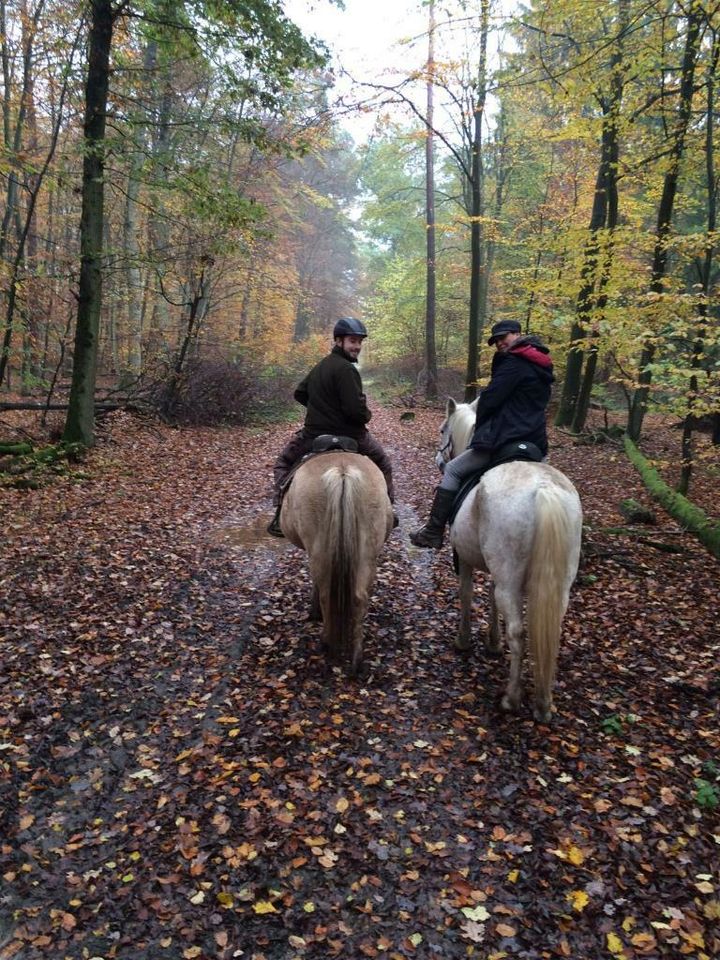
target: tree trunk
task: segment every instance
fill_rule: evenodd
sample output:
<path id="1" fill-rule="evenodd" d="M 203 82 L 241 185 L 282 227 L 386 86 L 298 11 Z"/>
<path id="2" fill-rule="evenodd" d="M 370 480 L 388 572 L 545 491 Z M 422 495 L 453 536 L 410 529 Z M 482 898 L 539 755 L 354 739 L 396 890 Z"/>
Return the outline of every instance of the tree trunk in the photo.
<path id="1" fill-rule="evenodd" d="M 429 23 L 428 46 L 427 82 L 426 157 L 426 306 L 425 339 L 425 362 L 426 372 L 425 393 L 426 399 L 435 399 L 437 394 L 436 311 L 436 245 L 435 222 L 434 169 L 433 110 L 435 9 L 435 0 L 429 0 Z"/>
<path id="2" fill-rule="evenodd" d="M 11 135 L 10 124 L 12 82 L 6 42 L 5 4 L 0 5 L 0 28 L 3 32 L 2 47 L 3 75 L 5 86 L 3 106 L 5 147 L 12 159 L 7 181 L 6 204 L 0 231 L 0 260 L 8 260 L 8 241 L 11 223 L 15 223 L 18 240 L 13 263 L 12 275 L 6 295 L 5 328 L 0 351 L 0 385 L 4 380 L 10 356 L 18 281 L 25 254 L 25 244 L 34 210 L 35 191 L 31 208 L 24 228 L 20 225 L 18 204 L 19 200 L 19 157 L 23 143 L 25 121 L 32 97 L 33 77 L 33 42 L 36 29 L 44 7 L 44 0 L 40 0 L 31 22 L 23 20 L 22 51 L 22 84 L 20 102 L 14 130 Z"/>
<path id="3" fill-rule="evenodd" d="M 151 325 L 160 347 L 169 357 L 171 353 L 171 325 L 164 281 L 172 254 L 170 248 L 170 230 L 162 199 L 158 197 L 155 211 L 149 223 L 149 242 L 156 259 L 156 289 L 154 293 Z M 154 164 L 161 169 L 170 162 L 170 123 L 173 96 L 168 63 L 163 59 L 160 70 L 163 85 L 152 152 Z"/>
<path id="4" fill-rule="evenodd" d="M 618 151 L 616 117 L 614 112 L 606 108 L 603 124 L 601 143 L 601 158 L 597 173 L 593 206 L 589 227 L 589 235 L 585 246 L 580 288 L 576 303 L 576 317 L 571 329 L 570 342 L 562 393 L 556 419 L 556 426 L 568 426 L 575 420 L 585 420 L 578 416 L 578 403 L 581 392 L 584 351 L 582 343 L 593 322 L 593 311 L 596 306 L 597 288 L 601 272 L 607 275 L 608 267 L 602 272 L 599 265 L 602 248 L 601 232 L 608 226 L 608 199 L 616 173 Z"/>
<path id="5" fill-rule="evenodd" d="M 720 53 L 720 37 L 715 33 L 706 90 L 705 144 L 707 209 L 707 237 L 704 258 L 700 269 L 701 295 L 698 305 L 699 321 L 693 345 L 690 365 L 693 372 L 690 378 L 687 414 L 683 422 L 682 441 L 682 465 L 677 491 L 684 496 L 688 494 L 692 477 L 694 457 L 693 426 L 694 407 L 698 392 L 698 379 L 696 371 L 700 368 L 705 346 L 708 301 L 709 297 L 714 257 L 714 238 L 717 225 L 717 179 L 714 168 L 714 84 Z M 715 413 L 714 434 L 717 430 L 720 415 Z"/>
<path id="6" fill-rule="evenodd" d="M 593 343 L 588 351 L 588 364 L 583 377 L 583 364 L 585 357 L 583 342 L 591 331 L 595 341 L 599 324 L 598 313 L 606 303 L 605 289 L 612 267 L 613 245 L 612 233 L 617 225 L 618 205 L 617 182 L 619 155 L 618 125 L 623 93 L 623 54 L 624 36 L 628 23 L 627 0 L 618 0 L 617 36 L 610 62 L 610 95 L 599 97 L 603 113 L 600 159 L 596 179 L 595 192 L 581 274 L 581 284 L 576 303 L 576 316 L 571 329 L 570 346 L 560 402 L 555 423 L 559 426 L 569 426 L 577 432 L 583 428 L 587 415 L 597 361 L 597 344 Z M 602 267 L 600 261 L 603 246 L 601 233 L 605 228 L 609 232 Z"/>
<path id="7" fill-rule="evenodd" d="M 477 90 L 473 113 L 472 153 L 470 168 L 470 193 L 471 259 L 470 303 L 468 333 L 468 343 L 464 401 L 471 402 L 477 394 L 479 350 L 479 339 L 483 325 L 481 314 L 482 299 L 481 286 L 483 243 L 483 199 L 484 177 L 482 147 L 482 127 L 487 91 L 487 45 L 489 25 L 489 0 L 481 0 L 481 30 Z"/>
<path id="8" fill-rule="evenodd" d="M 81 258 L 77 315 L 74 346 L 73 371 L 68 413 L 63 436 L 64 441 L 90 446 L 94 444 L 94 403 L 99 327 L 102 302 L 102 254 L 104 211 L 105 134 L 113 21 L 113 9 L 110 0 L 91 0 L 91 11 L 83 136 L 84 150 L 80 236 Z"/>
<path id="9" fill-rule="evenodd" d="M 667 248 L 686 135 L 691 112 L 695 68 L 698 54 L 701 19 L 699 8 L 691 6 L 687 19 L 688 28 L 682 66 L 678 116 L 671 148 L 669 169 L 664 178 L 662 197 L 659 204 L 650 291 L 662 296 L 667 265 Z M 627 434 L 636 443 L 640 440 L 652 376 L 650 366 L 655 354 L 655 344 L 648 339 L 643 347 L 639 362 L 638 386 L 634 392 L 628 417 Z"/>

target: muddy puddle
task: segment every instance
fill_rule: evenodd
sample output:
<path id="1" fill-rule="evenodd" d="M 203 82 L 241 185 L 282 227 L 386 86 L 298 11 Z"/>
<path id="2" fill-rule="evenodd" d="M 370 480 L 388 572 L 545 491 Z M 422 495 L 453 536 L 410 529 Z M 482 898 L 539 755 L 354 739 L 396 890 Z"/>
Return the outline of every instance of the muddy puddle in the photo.
<path id="1" fill-rule="evenodd" d="M 272 517 L 271 513 L 258 515 L 250 525 L 244 525 L 229 523 L 214 531 L 210 538 L 214 543 L 233 548 L 240 548 L 246 550 L 260 548 L 264 550 L 285 551 L 291 547 L 287 540 L 274 537 L 267 533 L 266 529 Z"/>

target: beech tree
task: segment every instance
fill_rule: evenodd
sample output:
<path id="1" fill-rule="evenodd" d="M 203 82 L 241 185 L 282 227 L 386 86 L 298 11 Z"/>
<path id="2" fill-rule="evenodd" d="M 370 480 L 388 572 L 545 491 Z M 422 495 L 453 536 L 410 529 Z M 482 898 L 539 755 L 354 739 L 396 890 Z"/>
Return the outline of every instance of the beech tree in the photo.
<path id="1" fill-rule="evenodd" d="M 602 116 L 600 142 L 600 154 L 591 214 L 584 249 L 575 319 L 570 332 L 571 342 L 556 422 L 560 426 L 571 425 L 576 432 L 583 428 L 587 414 L 597 358 L 597 334 L 602 306 L 606 300 L 606 290 L 612 265 L 614 234 L 618 221 L 618 170 L 620 154 L 620 132 L 621 110 L 626 68 L 623 55 L 624 38 L 628 27 L 628 9 L 626 0 L 619 0 L 616 18 L 611 27 L 615 34 L 611 49 L 606 80 L 607 89 L 597 89 L 595 97 Z M 590 350 L 584 350 L 582 342 L 590 335 L 592 339 Z M 581 374 L 584 359 L 586 363 L 584 382 Z"/>
<path id="2" fill-rule="evenodd" d="M 664 292 L 664 282 L 668 260 L 668 245 L 687 132 L 691 114 L 695 80 L 695 70 L 701 38 L 701 31 L 705 18 L 699 4 L 690 3 L 685 20 L 686 31 L 684 52 L 680 74 L 680 90 L 675 120 L 668 149 L 668 168 L 663 179 L 663 187 L 658 209 L 655 247 L 653 256 L 650 292 L 653 297 L 661 298 Z M 652 374 L 651 364 L 655 355 L 656 347 L 653 339 L 646 339 L 639 360 L 638 385 L 634 392 L 628 416 L 627 431 L 630 438 L 637 442 L 640 437 L 648 399 Z"/>

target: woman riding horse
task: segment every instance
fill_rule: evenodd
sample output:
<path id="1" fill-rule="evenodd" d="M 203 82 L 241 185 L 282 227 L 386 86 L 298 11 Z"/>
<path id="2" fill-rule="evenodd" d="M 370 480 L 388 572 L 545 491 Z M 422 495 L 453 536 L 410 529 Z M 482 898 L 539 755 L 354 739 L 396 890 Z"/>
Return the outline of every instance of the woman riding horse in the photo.
<path id="1" fill-rule="evenodd" d="M 492 460 L 493 453 L 509 442 L 517 440 L 534 443 L 545 458 L 548 448 L 545 416 L 554 377 L 552 362 L 548 350 L 537 337 L 530 335 L 522 336 L 521 324 L 515 320 L 503 320 L 493 325 L 488 344 L 495 344 L 496 352 L 493 358 L 490 384 L 479 394 L 475 427 L 469 447 L 446 465 L 442 481 L 437 488 L 427 523 L 409 536 L 415 546 L 439 549 L 442 545 L 445 527 L 457 493 L 466 478 L 486 468 Z"/>
<path id="2" fill-rule="evenodd" d="M 522 693 L 521 676 L 526 637 L 530 651 L 534 677 L 534 718 L 548 723 L 552 712 L 552 695 L 562 624 L 579 561 L 582 530 L 582 509 L 579 496 L 569 478 L 547 463 L 514 461 L 501 463 L 488 470 L 460 506 L 451 526 L 451 539 L 456 558 L 461 612 L 456 647 L 462 651 L 471 648 L 473 571 L 478 568 L 489 574 L 490 602 L 490 630 L 486 642 L 491 650 L 499 651 L 504 633 L 510 652 L 510 674 L 502 705 L 505 710 L 518 710 Z M 451 462 L 466 449 L 476 421 L 475 404 L 457 404 L 449 398 L 441 434 L 440 461 Z"/>

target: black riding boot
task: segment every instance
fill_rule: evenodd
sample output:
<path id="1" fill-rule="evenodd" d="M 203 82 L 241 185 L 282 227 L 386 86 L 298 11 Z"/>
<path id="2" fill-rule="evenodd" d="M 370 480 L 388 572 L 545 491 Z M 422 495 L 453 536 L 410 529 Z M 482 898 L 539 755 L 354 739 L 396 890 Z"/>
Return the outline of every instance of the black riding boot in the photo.
<path id="1" fill-rule="evenodd" d="M 410 539 L 414 546 L 440 549 L 443 543 L 444 529 L 452 509 L 457 491 L 446 490 L 437 486 L 428 522 L 416 531 L 410 534 Z"/>
<path id="2" fill-rule="evenodd" d="M 280 521 L 281 503 L 277 505 L 275 513 L 270 523 L 266 529 L 269 534 L 275 537 L 284 538 L 284 535 L 280 526 Z"/>

